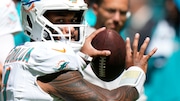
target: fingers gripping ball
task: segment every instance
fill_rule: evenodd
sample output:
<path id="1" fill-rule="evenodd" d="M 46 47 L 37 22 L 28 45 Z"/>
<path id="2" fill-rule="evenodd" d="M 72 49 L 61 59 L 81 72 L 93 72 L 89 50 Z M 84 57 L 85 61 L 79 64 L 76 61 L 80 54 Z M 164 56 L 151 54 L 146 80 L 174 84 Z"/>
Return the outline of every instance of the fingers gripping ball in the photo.
<path id="1" fill-rule="evenodd" d="M 91 63 L 91 66 L 93 71 L 96 75 L 99 78 L 104 81 L 111 81 L 115 79 L 124 71 L 125 67 L 125 62 L 126 52 L 125 43 L 121 36 L 115 31 L 113 30 L 107 29 L 103 31 L 99 33 L 98 33 L 92 41 L 92 46 L 97 49 L 100 50 L 109 50 L 111 51 L 111 55 L 107 57 L 100 56 L 96 57 L 93 57 L 93 59 Z"/>

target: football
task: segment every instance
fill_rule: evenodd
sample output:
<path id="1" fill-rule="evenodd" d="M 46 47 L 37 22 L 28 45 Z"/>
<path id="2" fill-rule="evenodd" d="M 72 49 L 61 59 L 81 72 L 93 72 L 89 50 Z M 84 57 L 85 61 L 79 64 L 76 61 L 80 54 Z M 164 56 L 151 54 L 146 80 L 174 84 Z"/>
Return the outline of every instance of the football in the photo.
<path id="1" fill-rule="evenodd" d="M 111 51 L 111 55 L 106 57 L 105 56 L 101 56 L 93 57 L 93 60 L 91 62 L 91 67 L 93 71 L 96 75 L 99 78 L 104 81 L 111 81 L 115 79 L 124 71 L 125 67 L 126 50 L 125 45 L 125 41 L 123 39 L 116 31 L 108 29 L 105 29 L 105 30 L 97 34 L 94 38 L 91 43 L 93 47 L 97 49 L 98 50 L 109 50 Z"/>

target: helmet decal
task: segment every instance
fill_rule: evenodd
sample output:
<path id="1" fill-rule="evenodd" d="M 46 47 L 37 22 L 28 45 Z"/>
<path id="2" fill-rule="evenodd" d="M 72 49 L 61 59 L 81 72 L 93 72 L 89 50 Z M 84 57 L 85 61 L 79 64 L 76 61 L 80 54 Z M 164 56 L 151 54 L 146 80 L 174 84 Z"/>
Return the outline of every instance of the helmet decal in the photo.
<path id="1" fill-rule="evenodd" d="M 23 6 L 27 6 L 27 9 L 24 11 L 28 12 L 34 8 L 35 7 L 34 2 L 41 1 L 39 0 L 22 0 L 22 4 Z"/>
<path id="2" fill-rule="evenodd" d="M 23 5 L 27 5 L 29 6 L 34 2 L 39 1 L 41 0 L 21 0 L 21 1 Z"/>

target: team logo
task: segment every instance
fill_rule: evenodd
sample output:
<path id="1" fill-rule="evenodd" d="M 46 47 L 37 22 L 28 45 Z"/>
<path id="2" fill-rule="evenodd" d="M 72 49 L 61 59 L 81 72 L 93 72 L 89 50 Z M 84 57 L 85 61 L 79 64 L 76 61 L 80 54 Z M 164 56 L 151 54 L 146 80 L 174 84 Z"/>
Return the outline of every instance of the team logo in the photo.
<path id="1" fill-rule="evenodd" d="M 56 67 L 57 67 L 58 70 L 62 70 L 66 69 L 68 64 L 70 63 L 65 61 L 66 60 L 62 60 L 58 62 Z"/>
<path id="2" fill-rule="evenodd" d="M 73 3 L 77 3 L 77 0 L 68 0 Z"/>
<path id="3" fill-rule="evenodd" d="M 29 12 L 30 11 L 35 7 L 34 2 L 41 1 L 39 0 L 21 0 L 22 5 L 26 6 L 27 8 L 26 7 L 26 12 Z"/>
<path id="4" fill-rule="evenodd" d="M 28 5 L 29 6 L 33 4 L 34 2 L 41 1 L 39 0 L 21 0 L 21 3 L 24 5 Z"/>
<path id="5" fill-rule="evenodd" d="M 65 53 L 66 51 L 66 49 L 65 48 L 61 49 L 53 49 L 55 48 L 51 49 L 54 50 L 58 52 Z"/>

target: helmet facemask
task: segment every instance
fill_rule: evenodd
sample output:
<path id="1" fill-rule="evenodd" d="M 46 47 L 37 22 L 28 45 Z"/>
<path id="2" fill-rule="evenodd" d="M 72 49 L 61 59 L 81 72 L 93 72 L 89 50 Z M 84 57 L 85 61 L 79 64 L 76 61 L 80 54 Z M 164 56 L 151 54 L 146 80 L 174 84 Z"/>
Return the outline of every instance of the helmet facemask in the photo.
<path id="1" fill-rule="evenodd" d="M 62 0 L 62 2 L 53 3 L 54 0 L 51 3 L 51 0 L 43 0 L 41 1 L 37 1 L 31 2 L 29 3 L 25 2 L 22 8 L 22 17 L 24 30 L 27 35 L 33 40 L 38 41 L 48 41 L 63 42 L 69 45 L 75 50 L 79 50 L 82 46 L 84 42 L 85 38 L 86 29 L 87 25 L 83 17 L 84 12 L 87 8 L 87 5 L 82 1 L 78 1 L 75 5 L 72 1 L 72 4 L 70 3 L 71 1 L 66 0 Z M 49 12 L 55 12 L 55 13 L 63 16 L 63 14 L 65 18 L 66 14 L 70 13 L 74 13 L 74 19 L 71 19 L 67 21 L 63 21 L 68 19 L 60 19 L 59 21 L 55 21 L 49 18 L 48 15 L 52 15 L 47 13 Z M 73 28 L 78 34 L 78 37 L 74 37 L 75 34 L 72 31 Z M 35 7 L 32 9 L 30 9 L 30 3 L 32 3 L 31 6 L 33 5 Z M 66 28 L 66 32 L 62 29 Z M 53 18 L 55 17 L 50 17 Z"/>
<path id="2" fill-rule="evenodd" d="M 75 13 L 74 19 L 71 19 L 75 21 L 68 21 L 68 23 L 63 21 L 60 21 L 55 23 L 51 21 L 50 20 L 46 15 L 46 12 L 45 12 L 43 16 L 44 16 L 44 21 L 47 22 L 45 26 L 44 24 L 43 31 L 43 35 L 42 37 L 43 41 L 49 41 L 49 40 L 58 42 L 58 41 L 62 42 L 66 42 L 65 43 L 70 45 L 74 48 L 77 48 L 82 46 L 84 42 L 85 38 L 86 25 L 85 22 L 84 23 L 82 16 L 83 18 L 83 11 L 68 11 L 66 10 L 56 11 L 52 10 L 54 11 L 46 11 L 48 12 L 58 12 L 58 14 L 62 14 L 66 12 L 66 13 L 71 12 Z M 63 29 L 66 29 L 66 31 L 63 31 Z M 73 28 L 73 32 L 72 30 Z"/>

